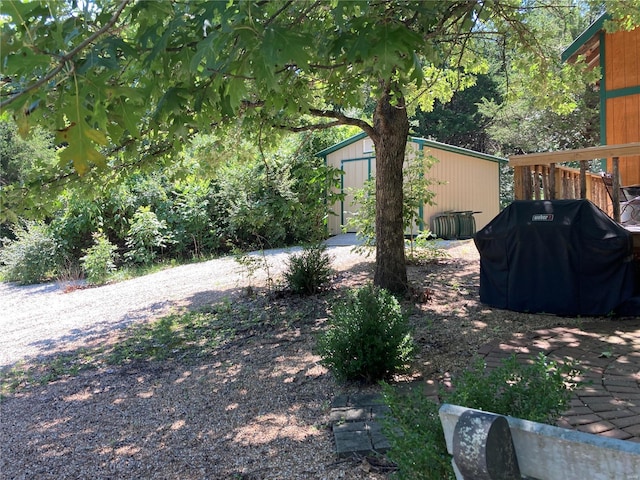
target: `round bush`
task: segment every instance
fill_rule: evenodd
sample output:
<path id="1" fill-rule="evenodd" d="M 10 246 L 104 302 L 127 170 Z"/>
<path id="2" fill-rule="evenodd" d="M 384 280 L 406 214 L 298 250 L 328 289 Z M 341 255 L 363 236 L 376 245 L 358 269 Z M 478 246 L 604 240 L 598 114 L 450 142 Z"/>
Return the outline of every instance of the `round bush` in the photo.
<path id="1" fill-rule="evenodd" d="M 322 363 L 333 371 L 339 380 L 362 380 L 370 383 L 385 379 L 406 369 L 413 353 L 414 347 L 407 320 L 403 315 L 398 300 L 385 290 L 369 285 L 360 289 L 350 291 L 347 301 L 337 304 L 330 319 L 328 331 L 319 340 L 319 352 L 323 358 Z"/>
<path id="2" fill-rule="evenodd" d="M 0 263 L 5 281 L 13 281 L 23 284 L 37 283 L 51 278 L 61 262 L 61 258 L 58 242 L 46 225 L 34 222 L 30 222 L 23 227 L 14 227 L 15 240 L 3 239 L 3 245 L 0 249 Z"/>
<path id="3" fill-rule="evenodd" d="M 330 282 L 332 272 L 331 265 L 331 259 L 326 252 L 326 246 L 322 244 L 307 247 L 299 254 L 295 254 L 290 257 L 287 263 L 287 268 L 284 274 L 288 288 L 295 293 L 306 295 L 310 295 L 319 291 Z"/>

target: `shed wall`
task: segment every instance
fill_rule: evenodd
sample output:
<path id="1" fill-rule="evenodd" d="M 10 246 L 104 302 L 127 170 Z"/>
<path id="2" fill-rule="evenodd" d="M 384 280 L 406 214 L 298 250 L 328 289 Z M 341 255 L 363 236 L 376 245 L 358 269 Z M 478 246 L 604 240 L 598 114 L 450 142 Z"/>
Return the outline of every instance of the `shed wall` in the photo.
<path id="1" fill-rule="evenodd" d="M 444 150 L 425 145 L 424 149 L 425 155 L 433 155 L 439 161 L 425 174 L 439 182 L 431 187 L 436 194 L 435 199 L 436 205 L 432 206 L 425 205 L 422 210 L 422 218 L 432 230 L 432 217 L 445 211 L 480 211 L 475 216 L 477 229 L 482 228 L 499 213 L 499 163 Z M 369 177 L 375 174 L 375 160 L 372 153 L 363 152 L 364 140 L 360 140 L 327 155 L 327 163 L 332 166 L 344 170 L 343 185 L 344 201 L 335 203 L 332 208 L 333 213 L 328 220 L 330 234 L 338 234 L 342 232 L 342 226 L 353 212 L 359 207 L 353 204 L 351 190 L 360 188 Z M 419 144 L 412 142 L 412 148 L 420 149 Z"/>
<path id="2" fill-rule="evenodd" d="M 605 34 L 605 64 L 606 88 L 608 91 L 631 87 L 635 87 L 640 85 L 640 27 L 630 31 L 621 31 Z"/>

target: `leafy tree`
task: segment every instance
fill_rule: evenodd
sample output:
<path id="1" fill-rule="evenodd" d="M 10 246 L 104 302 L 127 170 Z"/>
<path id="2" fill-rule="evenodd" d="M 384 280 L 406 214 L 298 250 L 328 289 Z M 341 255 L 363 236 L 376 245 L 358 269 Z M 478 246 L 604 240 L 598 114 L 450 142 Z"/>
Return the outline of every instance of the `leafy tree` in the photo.
<path id="1" fill-rule="evenodd" d="M 441 142 L 481 152 L 488 152 L 492 149 L 489 144 L 490 138 L 486 128 L 490 126 L 492 117 L 484 115 L 479 109 L 480 105 L 487 101 L 501 102 L 502 97 L 497 82 L 489 75 L 479 75 L 474 86 L 454 94 L 450 102 L 446 103 L 439 101 L 435 102 L 433 110 L 424 112 L 419 108 L 414 118 L 416 125 L 412 128 L 415 134 L 422 137 L 434 139 Z"/>
<path id="2" fill-rule="evenodd" d="M 397 1 L 393 2 L 288 0 L 225 2 L 201 1 L 163 2 L 95 0 L 91 2 L 51 1 L 24 2 L 2 2 L 2 108 L 10 108 L 22 133 L 33 124 L 45 123 L 57 131 L 61 161 L 83 175 L 93 166 L 106 165 L 106 145 L 113 145 L 121 155 L 145 155 L 181 146 L 194 133 L 240 120 L 247 130 L 261 134 L 267 126 L 297 131 L 352 124 L 369 134 L 376 148 L 377 240 L 375 283 L 396 293 L 407 289 L 402 222 L 402 166 L 409 127 L 408 112 L 419 105 L 427 111 L 435 100 L 449 101 L 454 91 L 472 85 L 475 74 L 486 72 L 486 61 L 472 49 L 476 38 L 498 38 L 506 44 L 524 47 L 517 66 L 542 79 L 535 91 L 553 104 L 564 91 L 566 76 L 550 75 L 547 56 L 536 40 L 537 26 L 526 23 L 527 13 L 538 6 L 536 1 L 500 0 Z M 638 22 L 638 0 L 610 2 L 615 18 L 630 12 L 626 27 Z M 371 101 L 376 105 L 371 119 L 357 113 Z"/>
<path id="3" fill-rule="evenodd" d="M 540 102 L 536 95 L 531 95 L 531 82 L 527 72 L 517 68 L 519 51 L 504 50 L 500 52 L 495 51 L 491 54 L 500 60 L 501 68 L 495 72 L 494 78 L 499 84 L 499 90 L 504 93 L 504 98 L 493 99 L 488 96 L 480 102 L 480 113 L 486 118 L 491 119 L 491 124 L 487 130 L 499 153 L 506 155 L 516 153 L 545 151 L 593 146 L 599 143 L 598 113 L 599 97 L 593 87 L 587 85 L 587 80 L 595 80 L 599 72 L 593 70 L 578 87 L 567 95 L 568 104 L 573 108 L 553 108 Z M 545 35 L 539 37 L 539 42 L 549 54 L 559 58 L 564 50 L 579 34 L 583 32 L 600 12 L 600 8 L 590 8 L 586 5 L 575 9 L 571 5 L 551 4 L 548 9 L 532 11 L 527 21 L 534 25 L 545 26 Z"/>
<path id="4" fill-rule="evenodd" d="M 6 119 L 0 119 L 0 222 L 17 223 L 18 218 L 28 211 L 32 218 L 37 218 L 42 211 L 41 204 L 36 196 L 26 196 L 29 184 L 40 180 L 42 172 L 56 163 L 56 153 L 53 147 L 52 136 L 41 128 L 35 128 L 28 139 L 24 139 L 19 135 L 15 124 Z"/>

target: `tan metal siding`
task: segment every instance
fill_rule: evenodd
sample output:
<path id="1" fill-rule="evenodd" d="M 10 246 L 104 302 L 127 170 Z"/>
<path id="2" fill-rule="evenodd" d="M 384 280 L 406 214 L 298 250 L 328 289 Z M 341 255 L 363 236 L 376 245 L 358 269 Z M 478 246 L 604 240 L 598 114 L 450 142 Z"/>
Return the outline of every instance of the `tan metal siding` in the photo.
<path id="1" fill-rule="evenodd" d="M 373 152 L 365 152 L 366 141 L 363 139 L 329 154 L 326 158 L 327 165 L 335 168 L 342 169 L 346 172 L 343 178 L 343 191 L 346 195 L 344 202 L 337 202 L 330 206 L 330 211 L 333 213 L 329 215 L 328 222 L 329 233 L 333 235 L 342 233 L 343 218 L 345 223 L 350 214 L 354 209 L 352 202 L 353 195 L 349 192 L 353 189 L 361 188 L 368 177 L 368 158 L 372 157 Z M 375 158 L 371 158 L 371 164 L 372 174 L 375 169 Z"/>
<path id="2" fill-rule="evenodd" d="M 475 215 L 477 229 L 482 228 L 499 213 L 499 163 L 425 146 L 425 155 L 434 155 L 439 161 L 426 173 L 430 177 L 438 180 L 444 183 L 431 186 L 436 195 L 435 200 L 436 206 L 425 205 L 423 209 L 423 219 L 430 229 L 432 217 L 445 211 L 481 211 Z M 361 188 L 368 175 L 368 162 L 366 158 L 373 154 L 363 152 L 364 141 L 360 140 L 327 155 L 327 165 L 346 170 L 343 183 L 347 197 L 344 202 L 338 202 L 332 206 L 333 215 L 329 216 L 328 222 L 330 234 L 341 234 L 342 218 L 346 219 L 353 210 L 347 188 Z M 371 159 L 370 172 L 375 175 L 375 159 Z M 417 149 L 419 144 L 413 143 L 409 146 Z"/>
<path id="3" fill-rule="evenodd" d="M 428 176 L 444 183 L 433 185 L 432 190 L 436 193 L 435 200 L 437 205 L 424 207 L 423 218 L 427 225 L 431 225 L 431 220 L 434 215 L 447 211 L 481 211 L 475 215 L 477 230 L 482 228 L 499 213 L 499 168 L 498 163 L 432 148 L 425 150 L 425 154 L 435 156 L 439 161 L 428 171 Z"/>

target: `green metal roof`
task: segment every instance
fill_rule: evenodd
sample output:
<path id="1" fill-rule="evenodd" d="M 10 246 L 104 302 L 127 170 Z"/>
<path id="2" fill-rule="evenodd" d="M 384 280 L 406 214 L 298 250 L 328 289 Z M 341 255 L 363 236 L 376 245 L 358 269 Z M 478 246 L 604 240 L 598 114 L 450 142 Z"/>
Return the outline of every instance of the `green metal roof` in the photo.
<path id="1" fill-rule="evenodd" d="M 577 37 L 571 45 L 565 49 L 561 56 L 563 63 L 573 56 L 592 38 L 601 30 L 602 30 L 604 22 L 610 19 L 610 15 L 604 13 L 597 19 L 581 34 Z"/>
<path id="2" fill-rule="evenodd" d="M 409 137 L 409 140 L 423 146 L 429 147 L 473 157 L 485 160 L 501 163 L 507 163 L 507 159 L 475 151 L 468 149 L 418 137 Z M 338 150 L 354 143 L 367 137 L 366 133 L 362 132 L 317 153 L 315 156 L 324 157 Z"/>
<path id="3" fill-rule="evenodd" d="M 360 133 L 348 138 L 343 141 L 336 144 L 332 146 L 322 150 L 315 155 L 321 157 L 325 157 L 330 154 L 344 147 L 352 144 L 358 141 L 367 137 L 367 135 L 364 131 Z"/>
<path id="4" fill-rule="evenodd" d="M 424 146 L 435 148 L 449 152 L 456 153 L 481 159 L 501 163 L 505 163 L 509 161 L 504 158 L 479 152 L 461 147 L 455 146 L 432 140 L 416 137 L 411 137 L 411 141 Z"/>

